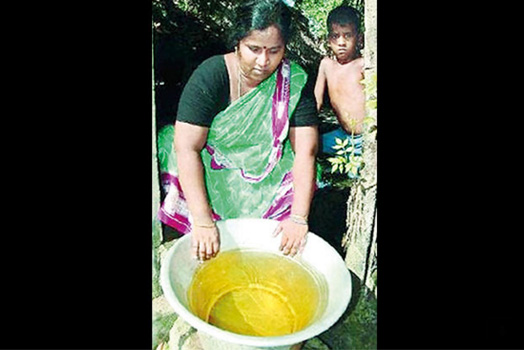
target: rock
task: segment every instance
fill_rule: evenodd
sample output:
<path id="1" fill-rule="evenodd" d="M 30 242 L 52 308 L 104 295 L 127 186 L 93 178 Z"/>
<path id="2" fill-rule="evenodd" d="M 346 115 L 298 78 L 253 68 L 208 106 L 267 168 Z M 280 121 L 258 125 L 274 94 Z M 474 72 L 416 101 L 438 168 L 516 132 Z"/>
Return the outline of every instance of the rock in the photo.
<path id="1" fill-rule="evenodd" d="M 173 309 L 168 302 L 164 295 L 162 295 L 162 296 L 155 298 L 152 303 L 153 307 L 153 319 L 157 315 L 160 317 L 175 313 Z"/>
<path id="2" fill-rule="evenodd" d="M 172 328 L 169 333 L 169 349 L 186 350 L 203 350 L 199 338 L 197 334 L 197 330 L 181 319 L 179 317 L 174 323 Z"/>
<path id="3" fill-rule="evenodd" d="M 170 313 L 154 312 L 152 325 L 153 330 L 152 339 L 152 348 L 154 349 L 159 346 L 159 345 L 168 341 L 170 334 L 170 330 L 172 329 L 174 322 L 178 319 L 178 315 L 174 313 Z"/>

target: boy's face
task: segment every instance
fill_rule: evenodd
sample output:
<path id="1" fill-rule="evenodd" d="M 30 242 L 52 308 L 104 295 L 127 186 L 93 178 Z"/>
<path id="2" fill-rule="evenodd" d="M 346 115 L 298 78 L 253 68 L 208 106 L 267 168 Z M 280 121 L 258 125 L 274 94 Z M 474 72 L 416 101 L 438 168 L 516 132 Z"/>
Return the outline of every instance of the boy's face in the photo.
<path id="1" fill-rule="evenodd" d="M 358 35 L 354 24 L 344 25 L 336 24 L 332 24 L 331 29 L 328 35 L 329 45 L 336 57 L 337 61 L 341 63 L 345 63 L 350 61 L 355 58 L 357 51 L 357 47 L 359 39 Z"/>

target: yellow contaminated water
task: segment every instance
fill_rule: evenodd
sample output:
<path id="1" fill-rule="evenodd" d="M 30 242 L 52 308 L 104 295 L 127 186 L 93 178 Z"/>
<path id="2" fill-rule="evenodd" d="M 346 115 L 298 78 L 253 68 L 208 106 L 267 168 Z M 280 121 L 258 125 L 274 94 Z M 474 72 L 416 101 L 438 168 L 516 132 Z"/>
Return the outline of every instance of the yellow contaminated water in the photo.
<path id="1" fill-rule="evenodd" d="M 201 319 L 222 329 L 240 334 L 256 336 L 279 336 L 296 332 L 311 324 L 322 312 L 325 307 L 326 286 L 323 277 L 312 268 L 304 263 L 282 255 L 254 250 L 238 249 L 219 253 L 216 257 L 203 263 L 196 271 L 188 291 L 188 295 L 191 311 Z"/>

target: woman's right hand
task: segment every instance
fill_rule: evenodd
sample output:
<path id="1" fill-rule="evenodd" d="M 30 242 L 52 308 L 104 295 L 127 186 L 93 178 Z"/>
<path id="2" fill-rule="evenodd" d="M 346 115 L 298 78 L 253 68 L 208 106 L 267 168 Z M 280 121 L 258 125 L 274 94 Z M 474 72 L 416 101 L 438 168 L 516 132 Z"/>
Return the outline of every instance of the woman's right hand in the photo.
<path id="1" fill-rule="evenodd" d="M 216 256 L 219 251 L 220 247 L 220 240 L 218 228 L 214 224 L 210 227 L 202 227 L 193 225 L 191 242 L 192 252 L 194 257 L 200 260 L 207 260 L 211 258 Z"/>
<path id="2" fill-rule="evenodd" d="M 193 219 L 192 227 L 191 252 L 194 257 L 202 260 L 206 260 L 214 256 L 218 253 L 220 244 L 219 233 L 217 228 L 212 220 L 212 211 L 208 201 L 206 187 L 204 179 L 204 167 L 202 163 L 201 153 L 206 143 L 209 128 L 191 124 L 189 123 L 176 121 L 175 128 L 174 146 L 176 151 L 179 180 L 190 212 Z"/>

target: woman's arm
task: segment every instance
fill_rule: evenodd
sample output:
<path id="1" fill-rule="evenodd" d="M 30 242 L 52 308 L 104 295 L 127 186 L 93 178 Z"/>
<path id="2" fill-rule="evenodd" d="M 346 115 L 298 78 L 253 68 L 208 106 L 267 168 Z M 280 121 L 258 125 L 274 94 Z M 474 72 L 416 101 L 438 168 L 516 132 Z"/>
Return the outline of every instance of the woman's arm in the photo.
<path id="1" fill-rule="evenodd" d="M 296 216 L 299 220 L 293 219 L 289 219 L 282 222 L 277 229 L 276 233 L 282 232 L 281 250 L 286 254 L 290 254 L 293 256 L 302 248 L 305 243 L 305 237 L 308 231 L 307 219 L 315 189 L 316 166 L 315 165 L 318 143 L 318 130 L 317 126 L 305 126 L 301 127 L 291 127 L 289 135 L 292 147 L 295 153 L 295 158 L 292 171 L 293 177 L 294 194 L 291 212 L 292 216 Z M 305 218 L 302 221 L 299 217 Z"/>
<path id="2" fill-rule="evenodd" d="M 177 156 L 177 163 L 179 174 L 180 183 L 186 199 L 190 213 L 193 219 L 192 228 L 192 249 L 195 256 L 201 259 L 208 259 L 218 253 L 220 244 L 218 231 L 212 219 L 212 211 L 207 197 L 207 193 L 204 180 L 204 170 L 200 153 L 204 146 L 207 140 L 208 128 L 183 122 L 176 122 L 174 143 Z"/>
<path id="3" fill-rule="evenodd" d="M 292 214 L 304 216 L 309 215 L 309 211 L 315 188 L 316 166 L 315 168 L 318 142 L 318 130 L 317 126 L 308 126 L 306 127 L 294 127 L 290 128 L 290 139 L 292 147 L 295 153 L 295 158 L 292 171 L 293 175 L 294 193 L 292 208 Z"/>

